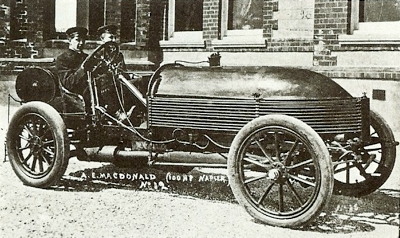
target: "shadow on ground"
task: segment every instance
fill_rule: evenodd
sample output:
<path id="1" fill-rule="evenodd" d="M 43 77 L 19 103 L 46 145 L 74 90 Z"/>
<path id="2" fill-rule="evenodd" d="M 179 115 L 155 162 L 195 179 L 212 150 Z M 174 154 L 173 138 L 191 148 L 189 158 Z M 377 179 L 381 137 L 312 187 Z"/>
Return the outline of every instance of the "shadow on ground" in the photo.
<path id="1" fill-rule="evenodd" d="M 99 168 L 81 170 L 67 174 L 57 185 L 50 188 L 59 191 L 94 192 L 112 188 L 117 189 L 151 191 L 157 191 L 182 196 L 189 196 L 202 199 L 224 201 L 232 203 L 237 203 L 230 189 L 226 175 L 222 173 L 206 173 L 195 169 L 186 173 L 174 172 L 152 168 L 133 169 L 129 168 L 118 168 L 112 165 L 106 165 Z M 378 224 L 399 225 L 399 195 L 399 191 L 379 190 L 369 195 L 361 198 L 346 197 L 334 195 L 329 203 L 319 217 L 306 226 L 297 228 L 297 230 L 312 231 L 323 233 L 350 233 L 363 231 L 367 232 L 375 229 L 373 225 Z"/>

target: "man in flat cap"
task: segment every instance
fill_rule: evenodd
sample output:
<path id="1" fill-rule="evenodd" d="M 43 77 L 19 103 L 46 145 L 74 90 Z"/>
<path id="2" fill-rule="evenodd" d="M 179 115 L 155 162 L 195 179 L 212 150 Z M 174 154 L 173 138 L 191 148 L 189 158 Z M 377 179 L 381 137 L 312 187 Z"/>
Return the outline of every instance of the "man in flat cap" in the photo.
<path id="1" fill-rule="evenodd" d="M 83 51 L 88 30 L 83 27 L 71 27 L 66 32 L 69 43 L 68 50 L 57 57 L 55 62 L 56 64 L 56 69 L 61 80 L 62 85 L 71 92 L 76 93 L 82 95 L 84 91 L 87 87 L 87 84 L 85 76 L 86 74 L 84 69 L 80 67 L 82 63 L 88 55 L 85 53 Z"/>
<path id="2" fill-rule="evenodd" d="M 112 42 L 116 42 L 116 38 L 118 29 L 118 26 L 114 25 L 105 25 L 98 28 L 97 31 L 100 36 L 100 41 L 101 39 L 102 44 L 112 41 Z M 126 70 L 126 67 L 123 54 L 120 52 L 115 61 L 114 61 L 117 66 L 124 70 Z"/>

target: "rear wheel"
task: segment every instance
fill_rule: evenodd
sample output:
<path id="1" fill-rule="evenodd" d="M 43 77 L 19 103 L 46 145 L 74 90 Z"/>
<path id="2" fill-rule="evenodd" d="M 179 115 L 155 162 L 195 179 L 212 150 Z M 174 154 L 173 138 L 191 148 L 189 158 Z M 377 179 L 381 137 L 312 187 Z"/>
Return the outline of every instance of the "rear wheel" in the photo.
<path id="1" fill-rule="evenodd" d="M 385 183 L 392 171 L 394 166 L 396 155 L 396 144 L 393 133 L 385 120 L 380 115 L 371 110 L 370 115 L 371 125 L 370 130 L 371 134 L 370 141 L 361 148 L 360 153 L 360 159 L 357 161 L 352 160 L 351 162 L 341 163 L 334 167 L 335 178 L 334 193 L 349 196 L 355 196 L 357 197 L 367 195 L 373 192 Z"/>
<path id="2" fill-rule="evenodd" d="M 69 154 L 69 144 L 66 127 L 61 117 L 55 109 L 46 103 L 38 102 L 29 102 L 21 107 L 13 116 L 10 123 L 7 134 L 7 149 L 11 165 L 14 171 L 24 184 L 35 187 L 49 187 L 59 180 L 65 172 L 68 164 Z"/>
<path id="3" fill-rule="evenodd" d="M 232 142 L 228 158 L 228 173 L 230 185 L 237 200 L 253 217 L 265 223 L 276 226 L 289 227 L 296 227 L 306 224 L 319 215 L 321 211 L 330 198 L 333 187 L 333 179 L 332 166 L 328 150 L 319 136 L 313 129 L 301 121 L 292 117 L 281 115 L 268 115 L 256 119 L 250 122 L 241 129 Z"/>

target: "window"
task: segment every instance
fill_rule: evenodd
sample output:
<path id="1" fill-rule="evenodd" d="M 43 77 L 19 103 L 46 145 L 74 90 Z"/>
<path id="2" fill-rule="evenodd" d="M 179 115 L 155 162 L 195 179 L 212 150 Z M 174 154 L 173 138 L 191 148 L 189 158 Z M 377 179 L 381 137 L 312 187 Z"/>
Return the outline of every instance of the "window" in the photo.
<path id="1" fill-rule="evenodd" d="M 164 23 L 163 29 L 166 29 L 166 32 L 163 32 L 164 38 L 160 43 L 160 46 L 165 47 L 204 47 L 203 34 L 202 32 L 203 28 L 203 0 L 168 0 L 168 5 L 164 7 L 163 25 Z"/>
<path id="2" fill-rule="evenodd" d="M 175 31 L 202 31 L 203 21 L 203 0 L 175 0 Z"/>
<path id="3" fill-rule="evenodd" d="M 56 32 L 65 32 L 68 28 L 76 25 L 77 13 L 77 4 L 76 0 L 54 0 L 56 1 L 55 6 L 55 26 Z"/>
<path id="4" fill-rule="evenodd" d="M 262 22 L 263 16 L 262 12 L 264 0 L 239 0 L 241 1 L 233 0 L 229 0 L 228 9 L 229 7 L 228 14 L 228 30 L 241 30 L 258 29 L 262 29 Z"/>
<path id="5" fill-rule="evenodd" d="M 265 41 L 263 38 L 263 14 L 264 0 L 220 0 L 220 28 L 219 39 L 211 41 L 215 47 L 265 47 Z"/>
<path id="6" fill-rule="evenodd" d="M 55 0 L 55 25 L 56 35 L 60 38 L 65 38 L 64 32 L 69 28 L 75 26 L 79 26 L 86 27 L 89 31 L 89 37 L 95 39 L 97 36 L 96 29 L 104 24 L 104 0 L 91 0 L 87 1 L 81 0 Z"/>
<path id="7" fill-rule="evenodd" d="M 350 5 L 349 32 L 350 36 L 340 36 L 340 40 L 344 43 L 347 41 L 354 42 L 366 42 L 371 43 L 376 42 L 380 44 L 383 43 L 394 43 L 400 41 L 400 0 L 352 0 Z"/>
<path id="8" fill-rule="evenodd" d="M 46 4 L 47 8 L 45 9 L 46 39 L 52 39 L 56 38 L 61 39 L 66 39 L 65 31 L 69 28 L 75 26 L 80 26 L 88 28 L 89 40 L 98 40 L 97 28 L 105 24 L 117 24 L 120 28 L 119 33 L 121 42 L 130 42 L 135 41 L 136 20 L 137 16 L 136 9 L 136 0 L 121 0 L 121 5 L 109 4 L 109 1 L 103 0 L 44 0 L 49 4 Z M 120 22 L 115 22 L 114 19 L 107 19 L 107 16 L 119 15 L 120 14 L 121 18 Z"/>
<path id="9" fill-rule="evenodd" d="M 400 21 L 400 0 L 360 0 L 359 18 L 360 22 L 381 22 L 396 21 Z"/>

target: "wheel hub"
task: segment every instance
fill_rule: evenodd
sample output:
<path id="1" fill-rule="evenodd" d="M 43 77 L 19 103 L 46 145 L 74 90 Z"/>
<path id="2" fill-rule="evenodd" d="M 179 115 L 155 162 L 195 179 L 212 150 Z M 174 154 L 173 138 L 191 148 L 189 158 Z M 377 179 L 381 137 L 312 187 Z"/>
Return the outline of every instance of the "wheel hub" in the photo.
<path id="1" fill-rule="evenodd" d="M 280 177 L 281 173 L 279 170 L 280 169 L 272 169 L 268 171 L 267 175 L 268 179 L 275 180 L 276 180 Z"/>
<path id="2" fill-rule="evenodd" d="M 272 166 L 272 168 L 271 169 L 267 171 L 267 178 L 275 181 L 280 180 L 285 178 L 285 167 L 282 163 L 278 162 L 275 162 Z"/>
<path id="3" fill-rule="evenodd" d="M 30 142 L 32 150 L 36 151 L 36 152 L 41 149 L 43 144 L 40 138 L 41 137 L 35 136 L 33 137 L 32 137 Z"/>

